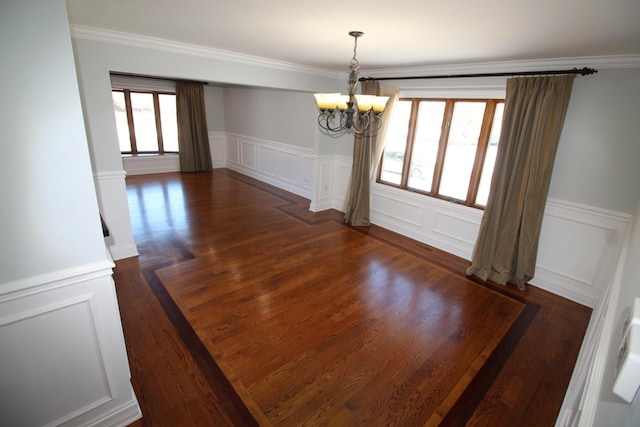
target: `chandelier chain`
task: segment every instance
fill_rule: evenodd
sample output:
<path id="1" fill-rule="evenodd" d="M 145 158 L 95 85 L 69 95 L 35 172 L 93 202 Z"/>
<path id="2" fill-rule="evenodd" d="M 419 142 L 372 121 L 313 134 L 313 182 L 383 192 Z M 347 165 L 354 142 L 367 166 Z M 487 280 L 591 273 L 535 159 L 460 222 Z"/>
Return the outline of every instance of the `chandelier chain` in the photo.
<path id="1" fill-rule="evenodd" d="M 351 65 L 352 69 L 356 69 L 359 67 L 359 63 L 356 57 L 357 53 L 357 45 L 358 37 L 354 36 L 354 42 L 353 57 L 351 61 Z"/>

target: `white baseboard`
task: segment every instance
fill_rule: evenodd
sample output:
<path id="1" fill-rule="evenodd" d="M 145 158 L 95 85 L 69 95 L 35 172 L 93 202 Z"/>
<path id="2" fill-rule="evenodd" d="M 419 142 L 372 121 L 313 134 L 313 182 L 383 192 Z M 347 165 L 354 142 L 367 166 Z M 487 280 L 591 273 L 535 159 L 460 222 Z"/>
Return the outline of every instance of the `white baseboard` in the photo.
<path id="1" fill-rule="evenodd" d="M 70 427 L 71 425 L 85 427 L 123 427 L 127 426 L 143 417 L 141 410 L 134 393 L 133 389 L 131 389 L 131 399 L 116 407 L 111 410 L 99 415 L 92 419 L 78 424 L 69 424 Z"/>
<path id="2" fill-rule="evenodd" d="M 138 256 L 138 252 L 136 244 L 127 244 L 125 245 L 109 245 L 109 251 L 112 257 L 115 261 L 132 257 Z"/>

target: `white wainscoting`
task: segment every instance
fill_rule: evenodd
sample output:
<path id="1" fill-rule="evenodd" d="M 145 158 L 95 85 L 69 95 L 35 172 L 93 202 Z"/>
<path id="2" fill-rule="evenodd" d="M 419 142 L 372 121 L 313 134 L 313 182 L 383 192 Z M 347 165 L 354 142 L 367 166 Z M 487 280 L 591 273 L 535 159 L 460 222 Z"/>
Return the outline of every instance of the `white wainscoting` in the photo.
<path id="1" fill-rule="evenodd" d="M 530 284 L 590 307 L 594 307 L 613 275 L 622 245 L 625 231 L 630 219 L 628 215 L 551 199 L 547 202 L 542 226 L 535 275 Z M 477 236 L 483 211 L 374 183 L 371 202 L 371 222 L 461 257 L 470 261 Z"/>
<path id="2" fill-rule="evenodd" d="M 209 131 L 208 134 L 209 141 L 211 154 L 212 164 L 214 168 L 223 168 L 227 166 L 227 154 L 226 133 L 217 131 Z"/>
<path id="3" fill-rule="evenodd" d="M 630 215 L 575 204 L 558 200 L 547 200 L 540 239 L 535 276 L 531 284 L 588 306 L 594 307 L 613 277 L 623 243 L 626 229 L 631 219 Z"/>
<path id="4" fill-rule="evenodd" d="M 482 216 L 482 211 L 384 185 L 376 183 L 372 186 L 371 209 L 370 219 L 373 223 L 458 256 L 467 259 L 471 258 L 472 253 Z"/>
<path id="5" fill-rule="evenodd" d="M 94 173 L 94 180 L 101 214 L 109 230 L 110 235 L 106 240 L 111 256 L 115 260 L 136 256 L 138 255 L 137 248 L 133 236 L 126 191 L 126 173 L 123 169 L 116 171 L 111 171 Z"/>
<path id="6" fill-rule="evenodd" d="M 124 169 L 127 175 L 136 175 L 175 172 L 180 172 L 179 154 L 166 154 L 164 155 L 157 155 L 123 156 L 122 159 Z M 226 167 L 227 160 L 226 149 L 226 132 L 210 131 L 208 137 L 210 148 L 212 164 L 214 168 L 219 168 Z"/>
<path id="7" fill-rule="evenodd" d="M 226 138 L 227 167 L 236 171 L 304 197 L 311 199 L 313 186 L 314 156 L 313 150 L 265 140 L 227 133 Z"/>
<path id="8" fill-rule="evenodd" d="M 3 284 L 0 288 L 0 375 L 0 425 L 126 426 L 142 416 L 130 382 L 130 374 L 113 281 L 111 276 L 113 263 L 106 261 Z"/>
<path id="9" fill-rule="evenodd" d="M 137 175 L 159 173 L 176 172 L 180 171 L 179 154 L 166 154 L 164 155 L 155 155 L 123 156 L 122 158 L 124 170 L 125 170 L 127 175 Z"/>

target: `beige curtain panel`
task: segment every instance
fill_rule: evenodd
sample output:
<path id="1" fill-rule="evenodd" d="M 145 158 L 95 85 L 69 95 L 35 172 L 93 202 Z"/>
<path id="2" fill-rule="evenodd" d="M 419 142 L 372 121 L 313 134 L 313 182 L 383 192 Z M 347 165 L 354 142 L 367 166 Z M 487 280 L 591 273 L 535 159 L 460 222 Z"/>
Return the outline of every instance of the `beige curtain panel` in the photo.
<path id="1" fill-rule="evenodd" d="M 212 165 L 207 126 L 203 84 L 194 82 L 176 82 L 176 95 L 180 168 L 182 172 L 212 171 Z"/>
<path id="2" fill-rule="evenodd" d="M 488 202 L 481 223 L 479 235 L 473 252 L 472 263 L 466 273 L 500 284 L 514 283 L 521 289 L 534 276 L 539 237 L 555 156 L 573 85 L 573 74 L 555 77 L 545 76 L 521 78 L 512 78 L 508 80 L 502 129 Z"/>
<path id="3" fill-rule="evenodd" d="M 363 134 L 354 136 L 353 162 L 350 186 L 348 190 L 348 200 L 345 211 L 345 221 L 354 226 L 369 226 L 370 190 L 370 179 L 369 181 L 372 151 L 371 153 L 371 148 L 376 139 L 376 134 L 371 134 L 364 132 Z M 378 95 L 379 89 L 379 83 L 376 81 L 366 81 L 361 83 L 361 93 L 367 95 Z"/>
<path id="4" fill-rule="evenodd" d="M 354 141 L 353 162 L 351 179 L 346 198 L 345 207 L 345 221 L 354 226 L 370 226 L 370 188 L 381 156 L 384 149 L 384 138 L 390 115 L 393 108 L 393 104 L 397 101 L 399 92 L 398 88 L 380 88 L 378 81 L 365 81 L 360 84 L 362 94 L 381 95 L 390 97 L 383 116 L 381 127 L 376 133 L 370 134 L 356 135 Z"/>

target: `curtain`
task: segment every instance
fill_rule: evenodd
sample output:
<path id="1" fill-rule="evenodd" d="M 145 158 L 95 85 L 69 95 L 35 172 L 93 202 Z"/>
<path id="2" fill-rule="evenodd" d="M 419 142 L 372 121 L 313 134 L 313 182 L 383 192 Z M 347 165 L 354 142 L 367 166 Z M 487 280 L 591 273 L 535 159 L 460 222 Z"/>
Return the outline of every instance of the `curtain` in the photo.
<path id="1" fill-rule="evenodd" d="M 345 221 L 354 226 L 369 226 L 370 200 L 370 187 L 375 176 L 377 167 L 384 148 L 384 138 L 393 106 L 398 99 L 399 89 L 390 87 L 381 89 L 378 81 L 365 81 L 361 83 L 361 94 L 381 95 L 390 97 L 384 112 L 381 127 L 377 132 L 370 134 L 366 132 L 361 135 L 356 135 L 354 139 L 353 159 L 351 179 L 345 200 Z"/>
<path id="2" fill-rule="evenodd" d="M 212 170 L 212 166 L 205 109 L 203 84 L 194 82 L 180 82 L 176 82 L 176 95 L 180 170 L 184 172 L 191 172 Z"/>
<path id="3" fill-rule="evenodd" d="M 534 275 L 540 230 L 556 152 L 571 93 L 574 75 L 556 77 L 544 76 L 508 79 L 502 129 L 489 197 L 481 223 L 478 239 L 474 248 L 471 266 L 467 270 L 467 275 L 472 275 L 504 285 L 509 281 L 515 283 L 521 290 Z"/>

